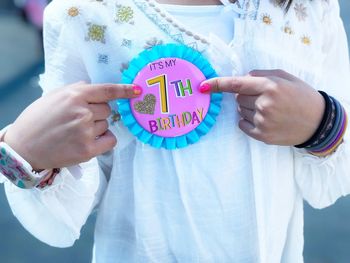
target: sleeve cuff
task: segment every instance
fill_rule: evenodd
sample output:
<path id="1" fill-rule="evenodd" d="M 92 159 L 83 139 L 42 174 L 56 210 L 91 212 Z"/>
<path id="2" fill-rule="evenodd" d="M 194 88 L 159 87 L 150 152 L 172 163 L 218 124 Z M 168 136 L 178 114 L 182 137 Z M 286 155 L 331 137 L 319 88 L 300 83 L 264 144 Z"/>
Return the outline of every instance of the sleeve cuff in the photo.
<path id="1" fill-rule="evenodd" d="M 20 189 L 10 183 L 5 183 L 5 189 L 9 204 L 13 213 L 24 227 L 34 236 L 43 242 L 56 247 L 67 247 L 72 246 L 79 237 L 81 228 L 85 223 L 87 219 L 103 192 L 98 190 L 103 184 L 103 176 L 100 175 L 96 159 L 94 159 L 89 162 L 81 165 L 81 168 L 77 167 L 73 169 L 81 169 L 82 177 L 78 179 L 79 175 L 71 174 L 72 167 L 62 169 L 61 173 L 56 177 L 53 185 L 40 189 L 37 188 L 29 190 Z"/>
<path id="2" fill-rule="evenodd" d="M 311 164 L 320 165 L 326 164 L 338 158 L 338 156 L 344 154 L 344 147 L 345 149 L 347 143 L 344 140 L 333 153 L 326 156 L 316 156 L 304 149 L 293 148 L 296 158 L 298 158 L 302 159 L 303 163 L 307 164 Z"/>

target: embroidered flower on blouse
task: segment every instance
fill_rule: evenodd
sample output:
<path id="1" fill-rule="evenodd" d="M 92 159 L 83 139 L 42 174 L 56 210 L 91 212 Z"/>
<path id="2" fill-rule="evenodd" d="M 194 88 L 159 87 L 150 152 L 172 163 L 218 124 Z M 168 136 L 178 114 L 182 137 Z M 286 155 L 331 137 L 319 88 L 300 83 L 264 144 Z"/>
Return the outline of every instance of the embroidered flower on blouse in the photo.
<path id="1" fill-rule="evenodd" d="M 101 64 L 108 64 L 109 62 L 109 56 L 105 54 L 98 54 L 98 63 Z"/>
<path id="2" fill-rule="evenodd" d="M 79 8 L 74 6 L 75 7 L 70 7 L 67 11 L 68 16 L 71 17 L 75 17 L 79 15 L 80 15 L 81 12 Z"/>
<path id="3" fill-rule="evenodd" d="M 311 45 L 311 40 L 309 36 L 305 36 L 305 35 L 301 38 L 301 42 L 306 45 L 308 46 Z"/>
<path id="4" fill-rule="evenodd" d="M 294 34 L 294 33 L 291 27 L 287 26 L 286 25 L 283 29 L 284 33 L 291 35 Z"/>
<path id="5" fill-rule="evenodd" d="M 300 4 L 296 3 L 294 7 L 295 13 L 299 21 L 305 21 L 305 19 L 306 19 L 308 15 L 307 14 L 307 9 L 301 2 Z"/>
<path id="6" fill-rule="evenodd" d="M 105 42 L 105 32 L 107 27 L 103 25 L 101 25 L 93 24 L 89 22 L 87 23 L 88 29 L 88 35 L 86 38 L 87 41 L 95 41 L 100 42 L 104 44 Z"/>
<path id="7" fill-rule="evenodd" d="M 129 6 L 117 5 L 117 11 L 115 21 L 119 23 L 125 23 L 134 24 L 133 17 L 134 19 L 134 13 L 133 9 Z"/>
<path id="8" fill-rule="evenodd" d="M 262 13 L 261 19 L 263 23 L 267 25 L 271 25 L 272 23 L 272 19 L 270 15 L 265 13 L 263 15 Z"/>
<path id="9" fill-rule="evenodd" d="M 152 38 L 146 41 L 146 45 L 145 43 L 144 49 L 151 49 L 155 46 L 164 44 L 163 43 L 163 41 L 158 39 L 155 37 Z"/>
<path id="10" fill-rule="evenodd" d="M 121 74 L 123 71 L 128 69 L 129 67 L 129 62 L 124 62 L 126 63 L 122 63 L 120 69 Z"/>
<path id="11" fill-rule="evenodd" d="M 122 45 L 122 47 L 131 48 L 132 44 L 132 40 L 126 39 L 124 38 L 122 41 L 121 47 Z"/>
<path id="12" fill-rule="evenodd" d="M 289 23 L 288 21 L 282 28 L 282 30 L 285 34 L 292 35 L 294 34 L 294 32 L 292 28 Z"/>
<path id="13" fill-rule="evenodd" d="M 117 112 L 114 110 L 112 110 L 111 122 L 111 126 L 112 125 L 121 120 L 121 116 L 119 112 Z"/>

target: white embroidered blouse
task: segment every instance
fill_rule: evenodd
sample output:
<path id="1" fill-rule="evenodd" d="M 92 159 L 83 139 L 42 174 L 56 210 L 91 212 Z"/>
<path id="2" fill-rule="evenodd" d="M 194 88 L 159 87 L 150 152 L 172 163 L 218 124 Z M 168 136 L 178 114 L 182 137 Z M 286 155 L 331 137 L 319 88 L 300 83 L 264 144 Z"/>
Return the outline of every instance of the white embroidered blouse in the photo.
<path id="1" fill-rule="evenodd" d="M 113 151 L 78 167 L 63 170 L 52 187 L 41 190 L 21 190 L 6 182 L 5 187 L 9 203 L 14 214 L 28 231 L 47 244 L 60 247 L 71 246 L 79 236 L 81 228 L 95 207 L 98 214 L 95 233 L 94 262 L 235 262 L 290 263 L 303 262 L 303 198 L 318 209 L 333 204 L 339 197 L 350 193 L 350 145 L 350 131 L 346 132 L 344 142 L 335 153 L 325 158 L 319 158 L 292 147 L 267 145 L 246 136 L 237 127 L 237 116 L 234 97 L 225 93 L 222 110 L 214 127 L 201 141 L 184 149 L 172 151 L 154 149 L 136 140 L 118 119 L 116 104 L 112 103 L 114 114 L 110 119 L 110 128 L 117 136 L 119 144 Z M 349 112 L 350 92 L 350 71 L 346 36 L 339 14 L 339 6 L 337 0 L 321 1 L 306 1 L 296 0 L 288 13 L 267 0 L 241 0 L 231 5 L 228 0 L 221 14 L 233 13 L 234 37 L 228 42 L 215 32 L 193 28 L 153 0 L 54 0 L 46 10 L 44 34 L 46 70 L 40 81 L 44 92 L 81 80 L 89 81 L 93 83 L 120 82 L 121 74 L 131 59 L 144 49 L 163 43 L 183 43 L 202 52 L 221 76 L 245 74 L 253 69 L 282 69 L 304 80 L 316 89 L 323 90 L 340 100 Z M 83 175 L 79 178 L 71 175 L 77 172 Z"/>

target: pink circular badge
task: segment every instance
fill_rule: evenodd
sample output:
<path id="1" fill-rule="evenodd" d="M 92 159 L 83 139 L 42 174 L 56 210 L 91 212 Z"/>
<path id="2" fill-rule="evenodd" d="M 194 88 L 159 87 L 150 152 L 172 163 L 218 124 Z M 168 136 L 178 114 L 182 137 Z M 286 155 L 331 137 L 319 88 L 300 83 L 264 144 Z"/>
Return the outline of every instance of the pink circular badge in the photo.
<path id="1" fill-rule="evenodd" d="M 133 82 L 135 84 L 143 88 L 143 92 L 141 96 L 130 100 L 131 112 L 138 123 L 147 131 L 154 135 L 169 138 L 176 137 L 187 134 L 200 125 L 207 115 L 210 102 L 210 94 L 204 94 L 199 92 L 198 87 L 206 78 L 202 72 L 193 64 L 183 59 L 172 57 L 174 58 L 161 58 L 150 63 L 139 72 Z"/>

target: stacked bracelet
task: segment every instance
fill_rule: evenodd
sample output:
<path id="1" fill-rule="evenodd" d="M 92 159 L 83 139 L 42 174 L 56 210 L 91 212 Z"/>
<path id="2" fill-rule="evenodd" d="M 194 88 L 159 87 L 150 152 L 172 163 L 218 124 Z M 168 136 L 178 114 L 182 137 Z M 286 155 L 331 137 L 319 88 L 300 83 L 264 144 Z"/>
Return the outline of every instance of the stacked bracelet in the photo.
<path id="1" fill-rule="evenodd" d="M 324 114 L 320 125 L 313 136 L 306 142 L 294 147 L 300 148 L 304 148 L 311 153 L 318 156 L 325 156 L 333 153 L 342 142 L 347 126 L 347 115 L 344 109 L 340 103 L 335 99 L 322 91 L 318 92 L 323 96 L 326 105 Z"/>

